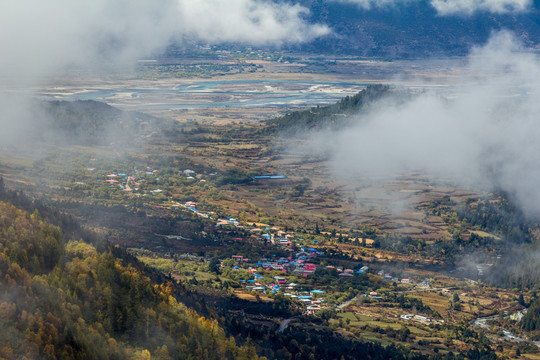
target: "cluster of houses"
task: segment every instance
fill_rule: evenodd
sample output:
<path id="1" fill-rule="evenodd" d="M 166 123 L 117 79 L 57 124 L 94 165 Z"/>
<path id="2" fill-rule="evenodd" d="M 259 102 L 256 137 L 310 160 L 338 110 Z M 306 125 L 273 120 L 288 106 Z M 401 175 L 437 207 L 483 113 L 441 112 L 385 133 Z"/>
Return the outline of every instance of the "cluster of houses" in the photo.
<path id="1" fill-rule="evenodd" d="M 440 322 L 444 323 L 444 320 L 437 320 L 439 321 L 421 315 L 415 314 L 402 314 L 404 315 L 400 315 L 400 317 L 402 320 L 411 321 L 417 321 L 423 323 Z"/>
<path id="2" fill-rule="evenodd" d="M 139 191 L 141 183 L 147 181 L 146 176 L 154 176 L 153 180 L 159 182 L 161 178 L 157 177 L 156 178 L 158 170 L 148 166 L 146 168 L 140 169 L 136 169 L 128 173 L 125 173 L 114 171 L 101 177 L 96 179 L 97 184 L 105 182 L 109 184 L 110 187 L 116 187 L 125 192 L 130 192 Z M 194 170 L 188 169 L 179 171 L 179 174 L 190 180 L 194 180 L 198 179 L 202 182 L 207 181 L 201 178 L 202 175 L 197 174 Z M 158 188 L 149 191 L 152 195 L 156 195 L 164 191 Z M 95 168 L 87 168 L 87 171 L 92 172 L 96 170 Z M 137 196 L 141 196 L 141 194 L 134 194 Z M 78 185 L 83 183 L 77 182 Z M 142 194 L 143 197 L 146 194 Z"/>
<path id="3" fill-rule="evenodd" d="M 276 258 L 272 259 L 265 258 L 252 264 L 249 259 L 241 255 L 232 255 L 232 259 L 238 263 L 233 270 L 239 270 L 241 266 L 245 267 L 249 266 L 248 271 L 254 278 L 241 281 L 246 290 L 260 292 L 266 294 L 271 293 L 275 294 L 280 293 L 284 296 L 295 299 L 305 305 L 305 314 L 312 314 L 328 307 L 324 298 L 325 291 L 317 289 L 298 291 L 296 289 L 297 283 L 287 281 L 287 275 L 300 275 L 306 277 L 313 273 L 317 270 L 318 266 L 310 261 L 323 254 L 314 248 L 301 247 L 299 252 L 293 256 Z M 339 278 L 352 277 L 356 274 L 361 274 L 368 270 L 367 265 L 358 270 L 346 269 L 329 265 L 324 268 L 337 270 Z M 257 268 L 262 268 L 267 271 L 280 271 L 282 275 L 277 275 L 270 279 L 265 277 L 258 273 Z"/>
<path id="4" fill-rule="evenodd" d="M 221 227 L 231 225 L 235 226 L 239 226 L 240 224 L 240 222 L 236 219 L 232 217 L 228 217 L 226 218 L 222 218 L 217 220 L 216 227 Z"/>
<path id="5" fill-rule="evenodd" d="M 275 294 L 281 292 L 283 296 L 295 299 L 304 305 L 305 305 L 305 314 L 313 314 L 323 309 L 328 308 L 326 301 L 322 296 L 326 291 L 315 289 L 311 290 L 297 291 L 295 289 L 297 284 L 293 282 L 288 282 L 286 278 L 281 276 L 275 276 L 269 284 L 265 284 L 262 276 L 255 273 L 253 278 L 255 279 L 247 280 L 245 288 L 248 290 L 261 292 L 265 294 L 269 292 Z"/>
<path id="6" fill-rule="evenodd" d="M 96 180 L 97 183 L 105 182 L 110 184 L 110 187 L 118 187 L 125 192 L 129 192 L 138 191 L 141 184 L 146 181 L 145 176 L 150 175 L 155 176 L 158 170 L 153 169 L 150 167 L 146 167 L 146 169 L 140 170 L 135 169 L 130 174 L 126 173 L 118 172 L 114 171 L 104 176 L 104 179 L 98 177 Z M 164 191 L 160 189 L 156 189 L 151 191 L 152 194 L 157 194 Z M 94 171 L 96 168 L 88 168 L 87 171 Z M 159 178 L 155 178 L 156 182 L 160 180 Z"/>
<path id="7" fill-rule="evenodd" d="M 274 259 L 264 259 L 252 264 L 248 271 L 253 275 L 253 279 L 245 280 L 240 281 L 244 284 L 246 290 L 260 292 L 265 294 L 272 293 L 274 294 L 281 293 L 285 296 L 295 299 L 306 306 L 305 310 L 306 314 L 312 314 L 326 308 L 325 304 L 326 300 L 320 296 L 325 293 L 323 290 L 297 291 L 295 289 L 298 284 L 288 281 L 284 274 L 300 274 L 307 277 L 317 269 L 317 266 L 309 261 L 321 253 L 316 250 L 304 248 L 293 257 Z M 256 272 L 258 267 L 261 267 L 268 271 L 272 270 L 281 271 L 283 275 L 277 275 L 270 279 L 266 279 L 261 275 Z M 240 263 L 249 263 L 249 259 L 239 255 L 232 255 L 232 259 Z M 239 270 L 239 265 L 234 268 Z"/>
<path id="8" fill-rule="evenodd" d="M 199 216 L 206 218 L 209 218 L 212 213 L 205 213 L 200 211 L 196 208 L 197 204 L 197 203 L 192 201 L 188 201 L 188 202 L 182 204 L 177 202 L 173 202 L 172 207 L 182 207 L 194 213 Z"/>
<path id="9" fill-rule="evenodd" d="M 295 254 L 295 256 L 283 257 L 276 259 L 272 259 L 264 258 L 260 261 L 253 263 L 249 270 L 251 273 L 256 274 L 256 268 L 262 267 L 264 269 L 268 271 L 275 270 L 280 271 L 284 274 L 288 273 L 292 274 L 301 275 L 306 277 L 316 271 L 317 267 L 315 264 L 310 262 L 310 260 L 314 259 L 319 255 L 323 254 L 314 248 L 308 249 L 304 247 L 301 247 L 300 251 Z M 239 255 L 232 255 L 232 259 L 240 263 L 249 263 L 249 259 Z"/>
<path id="10" fill-rule="evenodd" d="M 215 213 L 211 212 L 206 213 L 197 209 L 197 203 L 193 201 L 189 201 L 182 204 L 177 202 L 173 202 L 173 207 L 182 207 L 192 212 L 201 217 L 208 218 Z M 236 227 L 240 226 L 240 222 L 236 219 L 232 217 L 223 218 L 217 219 L 215 227 L 222 227 L 231 225 Z"/>
<path id="11" fill-rule="evenodd" d="M 420 287 L 427 288 L 431 287 L 429 281 L 422 281 L 417 283 L 412 280 L 408 278 L 401 278 L 394 276 L 393 277 L 390 273 L 383 271 L 385 270 L 381 270 L 376 274 L 383 277 L 383 279 L 394 282 L 404 284 L 415 284 Z"/>

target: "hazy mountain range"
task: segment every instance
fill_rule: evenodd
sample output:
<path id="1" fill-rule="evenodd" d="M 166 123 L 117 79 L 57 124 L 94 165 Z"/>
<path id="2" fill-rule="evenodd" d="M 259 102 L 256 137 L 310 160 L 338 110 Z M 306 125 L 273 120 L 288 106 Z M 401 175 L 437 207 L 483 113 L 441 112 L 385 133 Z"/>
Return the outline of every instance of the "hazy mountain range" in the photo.
<path id="1" fill-rule="evenodd" d="M 299 0 L 290 3 L 297 3 L 309 9 L 309 19 L 310 23 L 325 24 L 330 28 L 330 33 L 309 42 L 295 45 L 294 49 L 329 54 L 344 54 L 370 57 L 399 58 L 409 58 L 462 55 L 467 54 L 473 46 L 485 43 L 492 33 L 502 30 L 512 31 L 529 47 L 537 47 L 540 37 L 540 1 L 514 0 L 459 0 L 454 1 L 432 0 L 336 0 L 332 1 L 318 0 Z"/>

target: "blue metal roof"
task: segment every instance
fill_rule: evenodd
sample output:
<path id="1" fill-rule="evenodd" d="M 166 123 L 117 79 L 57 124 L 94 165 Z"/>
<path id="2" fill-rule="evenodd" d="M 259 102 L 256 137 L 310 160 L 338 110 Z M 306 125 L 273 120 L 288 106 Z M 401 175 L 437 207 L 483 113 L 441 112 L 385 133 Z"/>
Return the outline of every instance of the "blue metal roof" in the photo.
<path id="1" fill-rule="evenodd" d="M 263 175 L 259 175 L 251 177 L 255 180 L 266 179 L 285 179 L 288 177 L 282 174 L 265 174 Z"/>

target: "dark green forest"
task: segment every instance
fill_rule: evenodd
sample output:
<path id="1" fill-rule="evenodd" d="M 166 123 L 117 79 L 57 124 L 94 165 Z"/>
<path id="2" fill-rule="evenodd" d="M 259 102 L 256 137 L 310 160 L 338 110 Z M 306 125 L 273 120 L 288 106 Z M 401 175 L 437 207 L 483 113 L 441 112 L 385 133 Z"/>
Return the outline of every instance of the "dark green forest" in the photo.
<path id="1" fill-rule="evenodd" d="M 295 111 L 289 114 L 267 121 L 268 127 L 265 131 L 293 132 L 327 128 L 337 129 L 351 124 L 352 119 L 350 115 L 358 114 L 359 110 L 367 111 L 367 107 L 377 101 L 394 94 L 390 86 L 377 84 L 368 86 L 366 88 L 355 95 L 346 97 L 334 104 L 328 106 L 314 107 L 307 110 Z M 399 95 L 404 96 L 404 94 Z"/>

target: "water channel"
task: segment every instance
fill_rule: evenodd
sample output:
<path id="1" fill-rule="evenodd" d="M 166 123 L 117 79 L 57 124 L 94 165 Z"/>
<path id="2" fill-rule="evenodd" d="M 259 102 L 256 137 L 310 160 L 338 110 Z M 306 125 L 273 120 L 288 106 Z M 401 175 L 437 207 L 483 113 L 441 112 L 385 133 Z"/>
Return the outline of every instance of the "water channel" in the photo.
<path id="1" fill-rule="evenodd" d="M 126 110 L 169 110 L 224 107 L 239 108 L 259 107 L 270 108 L 289 108 L 322 105 L 334 103 L 346 96 L 354 95 L 366 87 L 368 83 L 340 81 L 328 81 L 324 82 L 291 80 L 210 80 L 208 81 L 198 81 L 163 87 L 94 87 L 89 88 L 69 87 L 57 92 L 50 89 L 42 94 L 47 98 L 52 98 L 60 100 L 92 100 L 101 101 Z"/>

